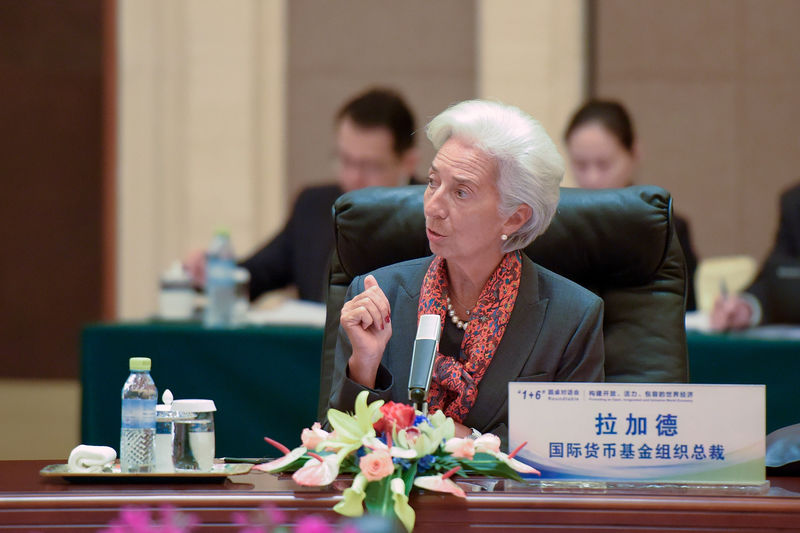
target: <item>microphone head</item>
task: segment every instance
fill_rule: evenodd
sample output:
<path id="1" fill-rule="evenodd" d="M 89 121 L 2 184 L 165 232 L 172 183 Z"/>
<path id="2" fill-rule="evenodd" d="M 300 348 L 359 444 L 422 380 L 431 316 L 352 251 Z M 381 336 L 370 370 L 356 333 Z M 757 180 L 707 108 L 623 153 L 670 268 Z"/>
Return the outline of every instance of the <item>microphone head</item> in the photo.
<path id="1" fill-rule="evenodd" d="M 441 318 L 439 315 L 431 314 L 425 314 L 420 317 L 416 335 L 416 340 L 428 339 L 429 340 L 439 341 L 441 328 Z"/>
<path id="2" fill-rule="evenodd" d="M 439 315 L 427 314 L 421 316 L 418 327 L 413 349 L 409 381 L 409 399 L 418 404 L 424 402 L 427 398 L 435 358 L 438 352 L 438 347 L 441 328 L 441 319 Z"/>

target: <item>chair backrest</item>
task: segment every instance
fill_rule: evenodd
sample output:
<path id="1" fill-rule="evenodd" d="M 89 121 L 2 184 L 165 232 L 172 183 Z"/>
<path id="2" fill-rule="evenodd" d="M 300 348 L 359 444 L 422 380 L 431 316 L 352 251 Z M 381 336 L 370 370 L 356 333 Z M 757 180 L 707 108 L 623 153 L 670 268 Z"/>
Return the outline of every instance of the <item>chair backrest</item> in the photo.
<path id="1" fill-rule="evenodd" d="M 684 322 L 686 286 L 686 269 L 684 255 L 672 229 L 670 193 L 656 186 L 635 186 L 627 188 L 602 190 L 562 189 L 558 211 L 547 231 L 524 250 L 533 261 L 590 289 L 604 299 L 605 380 L 613 382 L 684 382 L 688 380 L 688 363 Z M 330 390 L 340 311 L 347 288 L 354 277 L 393 263 L 431 255 L 424 229 L 423 200 L 424 185 L 395 188 L 373 188 L 354 191 L 341 196 L 334 205 L 336 249 L 332 259 L 327 297 L 327 317 L 321 365 L 320 416 L 324 414 Z"/>

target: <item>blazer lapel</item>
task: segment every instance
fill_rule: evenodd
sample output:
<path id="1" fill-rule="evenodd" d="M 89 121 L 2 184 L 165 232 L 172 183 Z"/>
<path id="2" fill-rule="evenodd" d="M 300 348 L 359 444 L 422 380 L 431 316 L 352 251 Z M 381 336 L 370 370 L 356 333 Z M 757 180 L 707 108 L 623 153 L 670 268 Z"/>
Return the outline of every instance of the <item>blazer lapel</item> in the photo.
<path id="1" fill-rule="evenodd" d="M 492 420 L 506 403 L 508 392 L 507 383 L 518 377 L 523 367 L 532 355 L 544 320 L 549 299 L 539 299 L 538 276 L 535 265 L 523 254 L 522 276 L 519 293 L 510 319 L 502 339 L 483 378 L 479 384 L 478 396 L 473 407 L 463 423 L 469 427 L 480 427 Z"/>

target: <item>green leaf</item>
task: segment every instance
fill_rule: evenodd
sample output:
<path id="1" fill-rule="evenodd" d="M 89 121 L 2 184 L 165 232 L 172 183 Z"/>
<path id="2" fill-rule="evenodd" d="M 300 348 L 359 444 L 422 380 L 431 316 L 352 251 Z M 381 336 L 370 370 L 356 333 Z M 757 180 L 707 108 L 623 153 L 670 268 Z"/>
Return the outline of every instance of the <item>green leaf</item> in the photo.
<path id="1" fill-rule="evenodd" d="M 388 476 L 378 481 L 368 482 L 366 489 L 366 496 L 364 502 L 368 512 L 384 516 L 388 516 L 393 513 L 393 500 L 390 486 L 390 482 L 393 476 Z"/>
<path id="2" fill-rule="evenodd" d="M 411 490 L 413 486 L 413 481 L 417 474 L 418 466 L 418 461 L 412 461 L 409 469 L 402 473 L 401 477 L 406 487 L 405 492 L 407 496 L 409 495 Z"/>
<path id="3" fill-rule="evenodd" d="M 457 466 L 464 466 L 464 463 L 455 458 L 450 455 L 445 455 L 441 456 L 437 456 L 436 460 L 433 466 L 433 470 L 436 472 L 445 472 Z"/>
<path id="4" fill-rule="evenodd" d="M 287 464 L 280 468 L 269 471 L 274 474 L 284 472 L 294 472 L 300 469 L 310 458 L 310 456 L 304 455 Z"/>
<path id="5" fill-rule="evenodd" d="M 503 461 L 489 454 L 483 453 L 477 453 L 472 460 L 461 459 L 460 463 L 463 468 L 463 472 L 466 474 L 472 473 L 485 476 L 509 478 L 518 481 L 522 481 L 522 479 L 516 471 Z"/>

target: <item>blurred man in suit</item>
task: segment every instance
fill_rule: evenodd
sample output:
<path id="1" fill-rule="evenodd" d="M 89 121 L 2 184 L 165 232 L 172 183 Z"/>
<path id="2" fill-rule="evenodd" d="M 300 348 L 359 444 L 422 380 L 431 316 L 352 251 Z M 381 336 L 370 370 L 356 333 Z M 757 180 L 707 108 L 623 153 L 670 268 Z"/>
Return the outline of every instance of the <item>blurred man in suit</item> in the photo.
<path id="1" fill-rule="evenodd" d="M 780 218 L 778 230 L 774 245 L 755 280 L 746 291 L 738 295 L 720 295 L 715 302 L 711 317 L 711 325 L 714 330 L 741 329 L 773 321 L 770 315 L 769 288 L 770 278 L 773 267 L 783 262 L 800 260 L 800 185 L 796 185 L 782 193 L 780 201 Z"/>
<path id="2" fill-rule="evenodd" d="M 325 301 L 326 276 L 329 259 L 333 246 L 334 231 L 331 210 L 334 202 L 342 193 L 366 187 L 407 185 L 411 182 L 419 157 L 414 144 L 414 117 L 403 98 L 394 91 L 382 88 L 374 88 L 356 96 L 344 104 L 335 117 L 336 148 L 334 156 L 336 184 L 307 187 L 297 198 L 288 221 L 279 233 L 239 264 L 250 272 L 250 299 L 254 300 L 267 291 L 295 285 L 300 299 L 312 301 Z M 204 280 L 205 262 L 204 251 L 200 250 L 190 254 L 185 263 L 196 283 L 202 284 Z"/>

